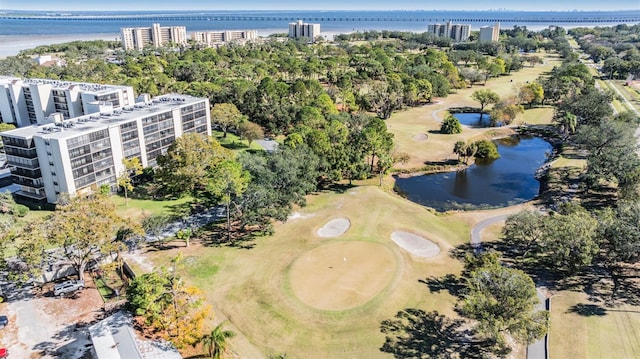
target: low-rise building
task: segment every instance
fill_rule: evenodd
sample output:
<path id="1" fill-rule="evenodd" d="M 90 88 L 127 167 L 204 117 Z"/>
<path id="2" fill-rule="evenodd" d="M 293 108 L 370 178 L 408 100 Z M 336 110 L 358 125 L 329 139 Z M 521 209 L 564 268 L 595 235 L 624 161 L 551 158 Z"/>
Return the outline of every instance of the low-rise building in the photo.
<path id="1" fill-rule="evenodd" d="M 61 116 L 57 116 L 54 123 L 20 128 L 0 133 L 11 171 L 13 183 L 22 186 L 16 195 L 39 201 L 55 203 L 61 193 L 75 194 L 90 191 L 93 186 L 109 185 L 112 191 L 117 190 L 117 176 L 124 172 L 123 158 L 139 157 L 144 167 L 155 166 L 158 156 L 165 153 L 170 145 L 183 134 L 195 132 L 210 135 L 211 131 L 209 103 L 208 99 L 175 94 L 169 94 L 154 98 L 149 102 L 132 104 L 117 110 L 108 109 L 98 113 L 77 117 L 63 121 Z"/>

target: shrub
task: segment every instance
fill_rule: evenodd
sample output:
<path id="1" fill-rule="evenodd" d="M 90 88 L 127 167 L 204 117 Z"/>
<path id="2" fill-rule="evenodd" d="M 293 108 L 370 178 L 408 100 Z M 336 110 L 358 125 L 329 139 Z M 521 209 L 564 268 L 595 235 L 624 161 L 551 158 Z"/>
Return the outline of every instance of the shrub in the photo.
<path id="1" fill-rule="evenodd" d="M 477 150 L 474 157 L 481 159 L 486 159 L 491 160 L 499 158 L 500 156 L 498 152 L 496 144 L 489 140 L 482 140 L 475 142 Z"/>
<path id="2" fill-rule="evenodd" d="M 449 115 L 448 117 L 444 119 L 441 125 L 440 132 L 444 134 L 457 134 L 462 132 L 462 127 L 458 119 L 453 116 Z"/>

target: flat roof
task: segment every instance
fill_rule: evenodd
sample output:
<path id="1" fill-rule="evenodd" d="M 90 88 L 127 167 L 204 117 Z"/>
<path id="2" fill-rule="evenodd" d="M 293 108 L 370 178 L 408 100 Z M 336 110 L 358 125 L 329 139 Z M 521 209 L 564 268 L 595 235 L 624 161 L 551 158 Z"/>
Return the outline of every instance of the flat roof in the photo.
<path id="1" fill-rule="evenodd" d="M 19 138 L 25 138 L 38 137 L 46 139 L 64 139 L 71 138 L 98 130 L 105 129 L 143 117 L 166 112 L 173 109 L 200 102 L 206 99 L 179 94 L 168 94 L 156 97 L 145 103 L 136 103 L 135 105 L 115 110 L 111 113 L 95 113 L 81 116 L 65 120 L 58 124 L 52 124 L 36 125 L 18 128 L 13 130 L 2 132 L 1 136 L 9 136 Z"/>
<path id="2" fill-rule="evenodd" d="M 0 84 L 11 84 L 16 81 L 19 81 L 26 85 L 51 85 L 53 89 L 65 90 L 70 89 L 75 86 L 79 87 L 83 92 L 96 94 L 112 92 L 115 89 L 127 89 L 131 86 L 117 85 L 108 85 L 92 83 L 79 82 L 48 79 L 30 78 L 24 79 L 16 77 L 0 76 Z"/>

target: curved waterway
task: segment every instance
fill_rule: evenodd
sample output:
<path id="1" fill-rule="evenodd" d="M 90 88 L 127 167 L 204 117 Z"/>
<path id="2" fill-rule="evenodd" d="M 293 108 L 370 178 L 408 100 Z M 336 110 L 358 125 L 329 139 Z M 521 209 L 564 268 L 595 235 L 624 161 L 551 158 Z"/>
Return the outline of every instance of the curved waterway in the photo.
<path id="1" fill-rule="evenodd" d="M 524 202 L 536 197 L 539 193 L 540 183 L 535 177 L 536 170 L 543 165 L 552 149 L 551 145 L 543 139 L 535 137 L 514 137 L 494 141 L 496 142 L 501 158 L 485 163 L 477 162 L 465 170 L 408 177 L 404 178 L 400 177 L 396 178 L 396 190 L 412 201 L 442 211 L 457 209 L 473 209 L 499 207 L 507 206 Z"/>

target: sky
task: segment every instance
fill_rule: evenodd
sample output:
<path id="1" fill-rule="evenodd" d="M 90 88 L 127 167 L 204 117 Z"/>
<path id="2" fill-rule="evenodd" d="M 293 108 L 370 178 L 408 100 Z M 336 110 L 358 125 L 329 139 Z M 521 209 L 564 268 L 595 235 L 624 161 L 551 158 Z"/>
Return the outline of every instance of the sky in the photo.
<path id="1" fill-rule="evenodd" d="M 455 1 L 383 0 L 322 0 L 318 1 L 288 0 L 273 1 L 263 0 L 216 1 L 198 0 L 106 0 L 0 0 L 0 9 L 21 10 L 40 10 L 49 11 L 62 10 L 66 11 L 75 10 L 94 10 L 98 11 L 137 10 L 491 10 L 502 9 L 532 11 L 556 11 L 577 10 L 590 11 L 594 10 L 611 11 L 623 9 L 632 10 L 640 10 L 640 0 L 497 0 L 459 0 Z"/>

